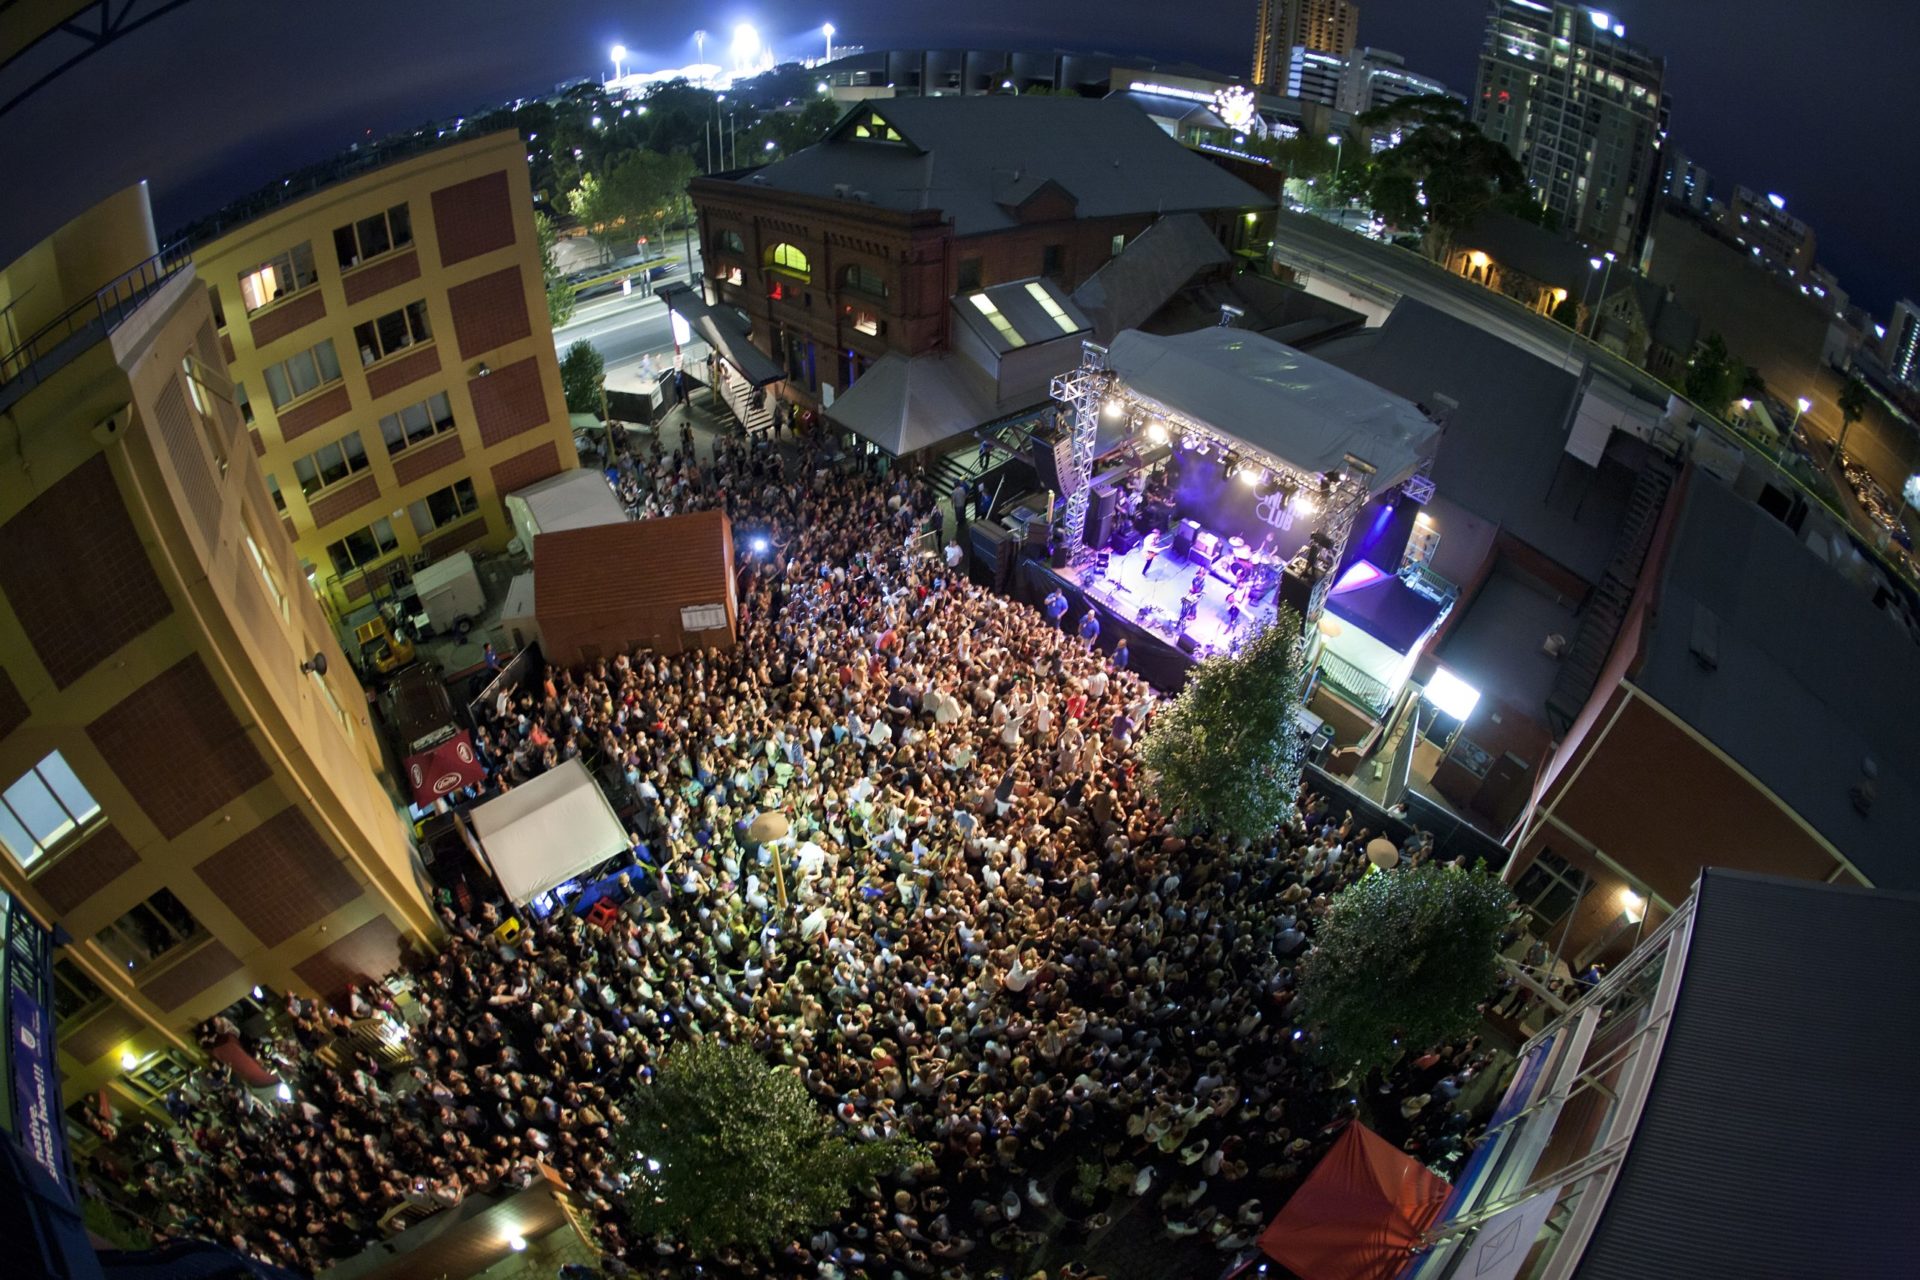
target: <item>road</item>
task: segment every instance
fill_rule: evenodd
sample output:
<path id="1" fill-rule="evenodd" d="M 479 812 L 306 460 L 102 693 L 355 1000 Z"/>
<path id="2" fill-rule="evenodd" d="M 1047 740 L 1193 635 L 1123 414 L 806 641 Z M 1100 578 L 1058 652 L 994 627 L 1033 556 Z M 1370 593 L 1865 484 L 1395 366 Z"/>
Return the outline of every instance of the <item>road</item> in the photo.
<path id="1" fill-rule="evenodd" d="M 637 291 L 631 295 L 614 294 L 581 302 L 568 324 L 554 331 L 556 347 L 562 357 L 574 342 L 587 341 L 599 351 L 609 370 L 640 360 L 643 355 L 672 350 L 672 336 L 665 304 L 658 297 L 644 296 Z M 684 283 L 686 276 L 678 271 L 656 284 Z"/>

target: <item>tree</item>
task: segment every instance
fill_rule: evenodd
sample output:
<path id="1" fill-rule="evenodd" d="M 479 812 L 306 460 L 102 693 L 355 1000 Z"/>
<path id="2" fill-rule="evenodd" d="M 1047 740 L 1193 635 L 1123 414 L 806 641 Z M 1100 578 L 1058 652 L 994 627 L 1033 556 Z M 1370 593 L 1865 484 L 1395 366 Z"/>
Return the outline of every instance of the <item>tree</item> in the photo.
<path id="1" fill-rule="evenodd" d="M 1295 727 L 1303 676 L 1300 616 L 1285 606 L 1274 623 L 1255 634 L 1238 655 L 1219 655 L 1193 669 L 1181 694 L 1158 711 L 1140 745 L 1140 757 L 1151 772 L 1153 789 L 1163 809 L 1178 813 L 1189 829 L 1207 830 L 1230 837 L 1264 840 L 1285 820 L 1297 798 L 1300 773 L 1300 745 Z"/>
<path id="2" fill-rule="evenodd" d="M 1869 392 L 1864 383 L 1857 377 L 1850 377 L 1837 400 L 1837 405 L 1844 421 L 1834 451 L 1837 459 L 1843 458 L 1845 441 L 1851 425 L 1863 417 L 1869 405 Z"/>
<path id="3" fill-rule="evenodd" d="M 644 151 L 630 154 L 604 175 L 585 174 L 569 198 L 572 211 L 609 252 L 618 244 L 620 254 L 635 252 L 638 239 L 656 234 L 696 170 L 690 157 Z"/>
<path id="4" fill-rule="evenodd" d="M 838 1134 L 792 1070 L 770 1066 L 747 1047 L 701 1038 L 672 1049 L 652 1083 L 638 1086 L 625 1106 L 626 1119 L 613 1136 L 619 1165 L 633 1175 L 624 1199 L 628 1218 L 637 1233 L 682 1241 L 700 1258 L 730 1247 L 765 1253 L 808 1234 L 849 1201 L 851 1191 L 886 1173 L 926 1159 L 926 1151 L 910 1138 L 857 1143 Z"/>
<path id="5" fill-rule="evenodd" d="M 1308 1021 L 1318 1029 L 1321 1048 L 1334 1063 L 1368 1068 L 1388 1065 L 1405 1049 L 1417 1051 L 1472 1030 L 1479 1005 L 1494 988 L 1499 972 L 1497 945 L 1514 909 L 1510 890 L 1481 867 L 1468 871 L 1430 862 L 1418 868 L 1370 872 L 1334 897 L 1305 963 L 1300 995 Z"/>
<path id="6" fill-rule="evenodd" d="M 1469 120 L 1461 103 L 1443 94 L 1408 97 L 1361 114 L 1354 123 L 1368 130 L 1389 129 L 1399 140 L 1371 160 L 1365 174 L 1370 205 L 1393 225 L 1426 230 L 1429 252 L 1440 258 L 1450 237 L 1490 209 L 1522 209 L 1533 200 L 1520 164 L 1504 146 L 1485 135 Z"/>
<path id="7" fill-rule="evenodd" d="M 543 265 L 543 274 L 551 326 L 557 329 L 565 325 L 572 315 L 575 307 L 575 292 L 573 286 L 566 281 L 558 266 L 556 252 L 556 237 L 551 220 L 545 213 L 536 211 L 535 218 L 537 237 Z"/>
<path id="8" fill-rule="evenodd" d="M 1745 367 L 1733 359 L 1722 336 L 1717 331 L 1710 334 L 1701 344 L 1688 363 L 1682 388 L 1689 399 L 1716 417 L 1722 417 L 1740 389 L 1746 372 Z"/>
<path id="9" fill-rule="evenodd" d="M 566 405 L 570 413 L 598 414 L 601 403 L 600 385 L 604 372 L 604 358 L 592 344 L 584 340 L 572 343 L 561 362 L 560 368 Z"/>

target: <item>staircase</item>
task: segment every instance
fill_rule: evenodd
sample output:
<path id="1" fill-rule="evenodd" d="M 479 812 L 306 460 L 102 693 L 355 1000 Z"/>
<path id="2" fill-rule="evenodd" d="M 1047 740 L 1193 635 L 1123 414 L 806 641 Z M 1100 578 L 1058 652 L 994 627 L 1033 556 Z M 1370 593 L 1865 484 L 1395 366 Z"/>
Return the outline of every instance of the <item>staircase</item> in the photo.
<path id="1" fill-rule="evenodd" d="M 998 471 L 1002 464 L 1026 450 L 1032 437 L 1017 426 L 1005 426 L 968 436 L 964 446 L 932 458 L 924 471 L 935 492 L 942 500 L 948 499 L 959 482 L 964 479 L 969 485 L 969 498 L 963 515 L 968 522 L 977 519 L 981 496 L 976 490 L 976 481 L 985 476 L 986 497 L 993 498 L 998 487 Z M 994 443 L 992 458 L 984 469 L 978 468 L 978 442 L 983 434 Z M 1001 502 L 996 501 L 989 514 L 1002 511 Z"/>
<path id="2" fill-rule="evenodd" d="M 719 388 L 721 395 L 734 417 L 751 436 L 770 429 L 773 421 L 774 397 L 769 391 L 759 394 L 759 407 L 754 407 L 755 391 L 742 378 L 728 378 Z"/>
<path id="3" fill-rule="evenodd" d="M 1678 463 L 1661 453 L 1651 455 L 1638 475 L 1610 562 L 1586 600 L 1576 635 L 1562 658 L 1545 707 L 1550 727 L 1558 734 L 1569 728 L 1590 697 L 1611 654 L 1632 599 L 1665 502 L 1678 475 Z"/>

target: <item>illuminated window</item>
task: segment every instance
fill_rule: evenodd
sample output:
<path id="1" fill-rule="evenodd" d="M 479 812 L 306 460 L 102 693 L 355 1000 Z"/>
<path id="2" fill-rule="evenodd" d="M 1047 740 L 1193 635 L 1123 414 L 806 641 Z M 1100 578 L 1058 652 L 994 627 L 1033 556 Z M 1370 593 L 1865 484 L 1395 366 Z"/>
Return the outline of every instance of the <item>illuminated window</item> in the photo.
<path id="1" fill-rule="evenodd" d="M 354 432 L 295 461 L 294 469 L 303 493 L 309 497 L 368 469 L 369 462 L 358 432 Z"/>
<path id="2" fill-rule="evenodd" d="M 421 300 L 355 327 L 355 338 L 364 366 L 388 357 L 417 343 L 426 341 L 432 337 L 425 302 Z"/>
<path id="3" fill-rule="evenodd" d="M 906 141 L 901 134 L 877 112 L 869 111 L 855 123 L 852 137 L 863 140 L 902 143 Z"/>
<path id="4" fill-rule="evenodd" d="M 744 282 L 743 268 L 737 266 L 726 266 L 719 271 L 717 278 L 723 283 L 735 286 L 741 286 Z"/>
<path id="5" fill-rule="evenodd" d="M 1044 287 L 1037 282 L 1029 282 L 1025 287 L 1028 293 L 1060 328 L 1063 333 L 1075 333 L 1079 327 L 1064 311 Z"/>
<path id="6" fill-rule="evenodd" d="M 871 336 L 878 336 L 883 330 L 877 313 L 870 309 L 860 308 L 852 308 L 853 326 L 857 332 Z"/>
<path id="7" fill-rule="evenodd" d="M 409 205 L 403 203 L 335 229 L 334 234 L 338 264 L 344 270 L 384 253 L 411 245 L 412 239 Z"/>
<path id="8" fill-rule="evenodd" d="M 287 599 L 256 539 L 249 532 L 245 537 L 245 543 L 277 612 L 281 615 L 283 622 L 289 618 L 289 608 Z"/>
<path id="9" fill-rule="evenodd" d="M 100 807 L 67 764 L 59 750 L 49 754 L 0 794 L 0 843 L 22 869 L 30 866 L 101 813 Z"/>
<path id="10" fill-rule="evenodd" d="M 811 275 L 810 261 L 806 254 L 794 245 L 783 242 L 773 246 L 767 250 L 764 259 L 764 266 L 768 269 L 782 272 L 804 282 L 810 281 Z"/>
<path id="11" fill-rule="evenodd" d="M 317 279 L 310 243 L 304 242 L 240 274 L 240 289 L 245 309 L 249 313 L 315 284 Z"/>
<path id="12" fill-rule="evenodd" d="M 381 418 L 380 423 L 383 438 L 390 455 L 398 454 L 409 448 L 426 442 L 456 428 L 446 393 L 437 393 L 429 398 Z"/>
<path id="13" fill-rule="evenodd" d="M 969 302 L 985 317 L 1011 346 L 1022 346 L 1024 340 L 1012 324 L 999 309 L 994 301 L 985 292 L 972 295 Z"/>

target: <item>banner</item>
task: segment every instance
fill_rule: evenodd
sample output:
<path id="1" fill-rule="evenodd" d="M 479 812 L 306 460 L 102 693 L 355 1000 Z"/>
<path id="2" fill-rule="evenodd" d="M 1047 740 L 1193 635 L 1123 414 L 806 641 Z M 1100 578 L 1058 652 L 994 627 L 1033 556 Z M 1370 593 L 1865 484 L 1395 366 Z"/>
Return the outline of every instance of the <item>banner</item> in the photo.
<path id="1" fill-rule="evenodd" d="M 59 1102 L 58 1078 L 53 1062 L 52 1025 L 37 1001 L 15 983 L 10 993 L 10 1048 L 13 1065 L 13 1097 L 15 1128 L 19 1142 L 31 1159 L 43 1168 L 55 1185 L 67 1190 L 64 1118 Z"/>

